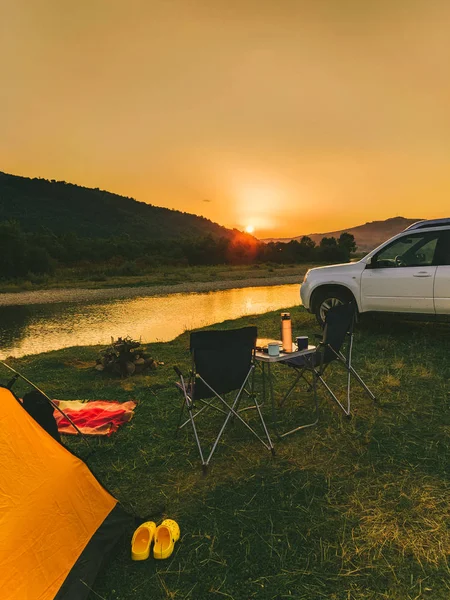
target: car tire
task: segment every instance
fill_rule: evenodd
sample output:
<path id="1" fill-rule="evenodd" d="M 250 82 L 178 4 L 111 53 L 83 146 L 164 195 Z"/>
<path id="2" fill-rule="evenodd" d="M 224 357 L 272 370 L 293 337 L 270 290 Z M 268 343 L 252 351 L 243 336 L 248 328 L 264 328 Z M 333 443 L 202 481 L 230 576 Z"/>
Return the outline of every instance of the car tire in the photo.
<path id="1" fill-rule="evenodd" d="M 313 301 L 313 312 L 319 325 L 324 328 L 325 320 L 325 315 L 328 310 L 334 306 L 335 306 L 350 302 L 354 300 L 353 295 L 345 290 L 337 288 L 337 289 L 329 288 L 331 289 L 318 290 L 315 295 Z"/>

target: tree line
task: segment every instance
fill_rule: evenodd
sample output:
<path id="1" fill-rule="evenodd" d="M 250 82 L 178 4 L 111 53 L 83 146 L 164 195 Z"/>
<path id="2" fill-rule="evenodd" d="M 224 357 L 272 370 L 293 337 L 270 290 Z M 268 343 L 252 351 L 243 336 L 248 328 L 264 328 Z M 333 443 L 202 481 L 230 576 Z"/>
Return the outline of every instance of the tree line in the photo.
<path id="1" fill-rule="evenodd" d="M 25 277 L 30 274 L 51 274 L 59 267 L 107 264 L 122 268 L 124 274 L 132 274 L 163 265 L 183 265 L 188 266 L 201 265 L 277 263 L 288 264 L 311 262 L 347 262 L 356 248 L 353 234 L 344 233 L 337 239 L 324 237 L 318 245 L 306 235 L 299 241 L 263 243 L 237 234 L 234 238 L 216 237 L 210 236 L 172 240 L 135 239 L 130 234 L 109 238 L 94 238 L 80 237 L 74 234 L 56 234 L 47 229 L 37 232 L 25 232 L 16 221 L 2 221 L 0 225 L 0 277 L 4 279 Z"/>

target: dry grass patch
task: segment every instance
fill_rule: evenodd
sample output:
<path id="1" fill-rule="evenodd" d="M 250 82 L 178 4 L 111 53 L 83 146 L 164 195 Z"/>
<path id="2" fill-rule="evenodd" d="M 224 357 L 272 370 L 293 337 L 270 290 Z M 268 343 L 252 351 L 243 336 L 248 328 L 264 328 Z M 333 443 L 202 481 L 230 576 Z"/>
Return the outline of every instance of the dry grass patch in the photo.
<path id="1" fill-rule="evenodd" d="M 132 381 L 128 380 L 121 380 L 120 383 L 120 387 L 125 391 L 132 391 L 135 389 L 136 385 Z"/>
<path id="2" fill-rule="evenodd" d="M 402 359 L 395 359 L 392 363 L 392 365 L 393 369 L 398 370 L 403 370 L 406 366 L 405 361 Z"/>
<path id="3" fill-rule="evenodd" d="M 389 373 L 384 375 L 381 378 L 381 382 L 382 386 L 385 386 L 389 388 L 399 388 L 401 384 L 400 379 L 392 374 Z"/>
<path id="4" fill-rule="evenodd" d="M 368 554 L 373 561 L 381 556 L 386 546 L 395 547 L 404 556 L 412 557 L 420 563 L 424 562 L 438 566 L 450 552 L 450 530 L 448 526 L 450 519 L 450 498 L 449 491 L 441 482 L 430 477 L 416 478 L 413 472 L 404 477 L 403 481 L 391 477 L 381 485 L 379 480 L 376 487 L 357 490 L 350 499 L 351 505 L 349 513 L 359 514 L 360 527 L 354 530 L 355 555 Z"/>
<path id="5" fill-rule="evenodd" d="M 411 367 L 410 372 L 414 377 L 417 377 L 423 379 L 433 379 L 435 375 L 434 370 L 430 367 L 427 366 L 423 364 L 416 364 Z"/>

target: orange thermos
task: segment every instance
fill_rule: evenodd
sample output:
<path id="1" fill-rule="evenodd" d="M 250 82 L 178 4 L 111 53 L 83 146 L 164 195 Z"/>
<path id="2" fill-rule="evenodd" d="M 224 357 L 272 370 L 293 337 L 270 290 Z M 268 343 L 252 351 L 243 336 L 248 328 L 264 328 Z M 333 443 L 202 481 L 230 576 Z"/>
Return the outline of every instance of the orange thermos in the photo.
<path id="1" fill-rule="evenodd" d="M 292 329 L 291 318 L 290 313 L 281 313 L 281 335 L 282 345 L 283 351 L 288 352 L 292 352 Z"/>

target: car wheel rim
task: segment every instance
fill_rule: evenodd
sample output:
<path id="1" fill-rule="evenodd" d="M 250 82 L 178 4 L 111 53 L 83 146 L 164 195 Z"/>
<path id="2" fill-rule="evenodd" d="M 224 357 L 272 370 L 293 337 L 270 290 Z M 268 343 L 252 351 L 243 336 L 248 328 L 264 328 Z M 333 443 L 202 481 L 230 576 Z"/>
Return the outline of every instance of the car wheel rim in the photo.
<path id="1" fill-rule="evenodd" d="M 336 306 L 341 305 L 343 304 L 342 300 L 341 300 L 337 298 L 328 298 L 321 304 L 320 309 L 320 317 L 323 322 L 325 322 L 326 313 L 332 308 Z"/>

